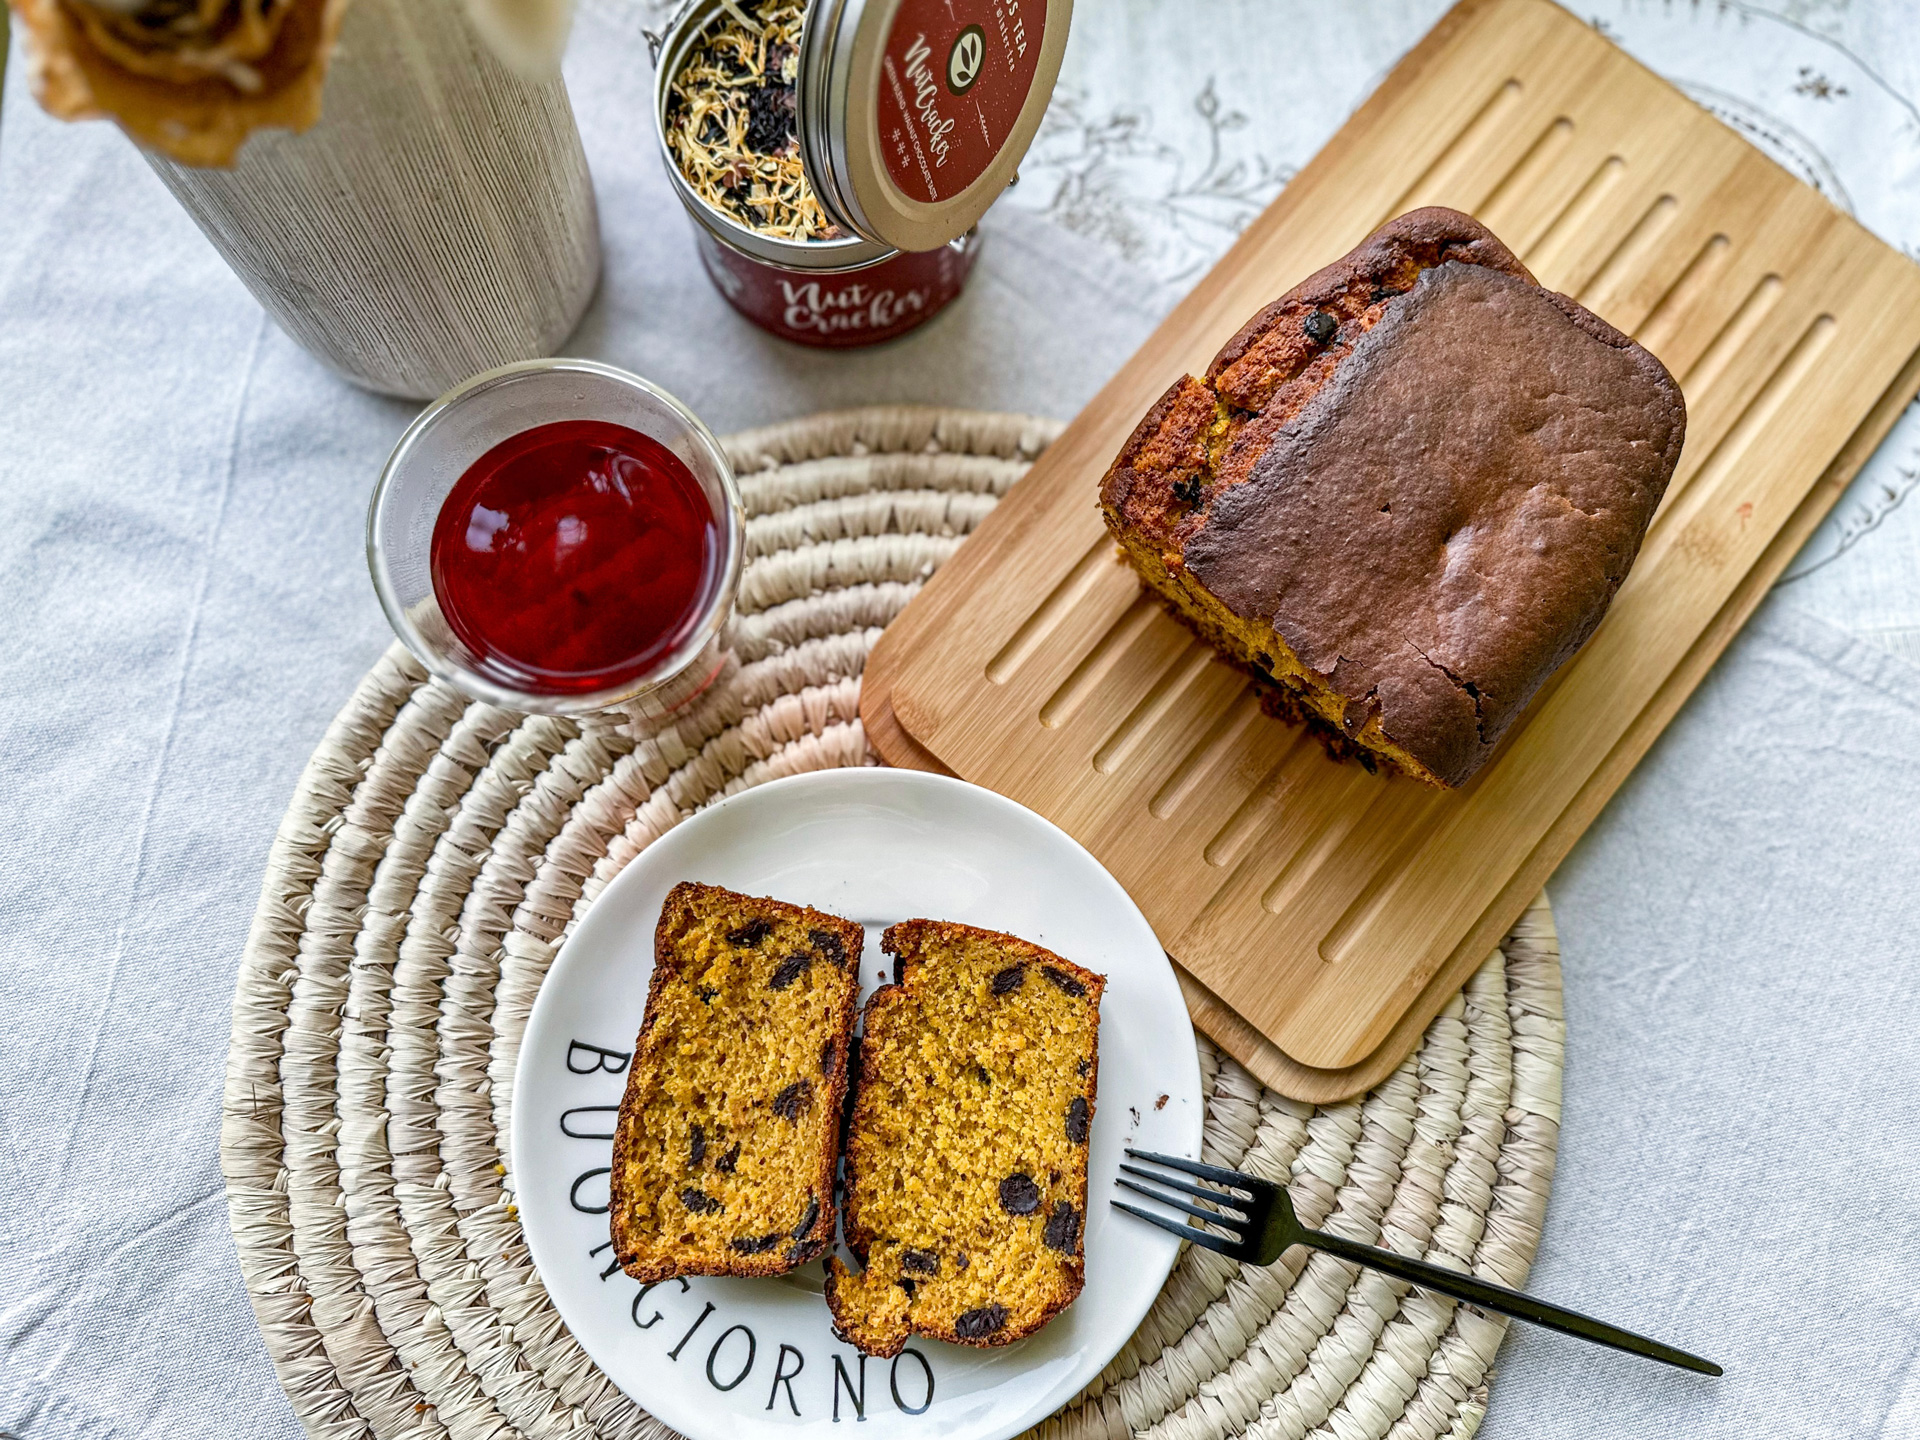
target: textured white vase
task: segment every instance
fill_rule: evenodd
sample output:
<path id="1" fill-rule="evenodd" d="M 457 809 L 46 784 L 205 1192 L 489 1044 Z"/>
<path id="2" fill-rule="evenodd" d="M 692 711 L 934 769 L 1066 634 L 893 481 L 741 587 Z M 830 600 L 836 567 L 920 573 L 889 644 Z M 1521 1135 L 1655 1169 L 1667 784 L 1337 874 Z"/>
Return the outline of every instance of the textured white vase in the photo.
<path id="1" fill-rule="evenodd" d="M 421 399 L 437 396 L 476 372 L 509 362 L 552 354 L 575 328 L 599 278 L 600 252 L 592 184 L 563 81 L 529 82 L 510 73 L 481 43 L 455 0 L 354 0 L 327 78 L 322 119 L 303 135 L 266 129 L 249 138 L 232 169 L 193 169 L 148 152 L 149 162 L 270 314 L 299 343 L 346 378 L 382 393 Z"/>

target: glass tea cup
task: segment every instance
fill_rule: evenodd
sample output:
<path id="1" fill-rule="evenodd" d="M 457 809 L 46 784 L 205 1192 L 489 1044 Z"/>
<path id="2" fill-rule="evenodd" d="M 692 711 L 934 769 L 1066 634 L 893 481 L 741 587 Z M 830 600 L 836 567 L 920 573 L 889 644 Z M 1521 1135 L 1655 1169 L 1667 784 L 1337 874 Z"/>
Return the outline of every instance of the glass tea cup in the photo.
<path id="1" fill-rule="evenodd" d="M 696 416 L 667 392 L 636 375 L 591 360 L 556 357 L 508 365 L 477 375 L 429 406 L 405 432 L 387 461 L 371 498 L 366 548 L 375 590 L 395 632 L 429 672 L 478 699 L 525 711 L 572 716 L 617 708 L 648 718 L 662 718 L 701 694 L 717 677 L 726 659 L 721 632 L 731 612 L 744 557 L 744 514 L 734 474 L 720 443 Z M 561 421 L 604 421 L 629 428 L 662 445 L 688 469 L 707 505 L 715 549 L 696 617 L 673 646 L 640 669 L 564 690 L 541 684 L 539 671 L 475 653 L 445 618 L 434 586 L 431 545 L 442 506 L 470 467 L 501 443 L 538 426 Z"/>

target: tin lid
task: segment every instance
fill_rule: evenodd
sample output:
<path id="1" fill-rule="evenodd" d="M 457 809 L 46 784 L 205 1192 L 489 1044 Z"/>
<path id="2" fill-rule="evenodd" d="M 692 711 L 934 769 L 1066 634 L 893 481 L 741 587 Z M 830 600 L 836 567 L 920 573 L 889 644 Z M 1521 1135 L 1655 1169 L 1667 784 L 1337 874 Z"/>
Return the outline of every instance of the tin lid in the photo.
<path id="1" fill-rule="evenodd" d="M 1073 0 L 810 0 L 798 62 L 798 127 L 801 160 L 816 196 L 838 225 L 900 250 L 931 251 L 968 231 L 1012 180 L 1051 98 L 1068 37 Z"/>

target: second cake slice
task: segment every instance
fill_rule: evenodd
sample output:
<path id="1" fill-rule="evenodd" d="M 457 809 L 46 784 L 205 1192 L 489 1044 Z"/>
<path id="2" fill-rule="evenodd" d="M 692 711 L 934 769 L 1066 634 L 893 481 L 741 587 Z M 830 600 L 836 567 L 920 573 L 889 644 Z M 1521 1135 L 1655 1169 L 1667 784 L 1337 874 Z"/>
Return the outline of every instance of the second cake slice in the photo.
<path id="1" fill-rule="evenodd" d="M 895 981 L 869 1000 L 846 1156 L 846 1242 L 866 1266 L 858 1276 L 830 1258 L 826 1293 L 838 1333 L 867 1354 L 894 1356 L 913 1333 L 976 1346 L 1004 1344 L 1032 1333 L 1070 1303 L 1083 1287 L 1088 1141 L 1095 1097 L 1101 977 L 1022 939 L 957 924 L 914 919 L 887 929 L 881 947 L 896 957 Z"/>
<path id="2" fill-rule="evenodd" d="M 769 1275 L 782 1273 L 824 1251 L 835 1234 L 833 1183 L 864 932 L 860 925 L 816 910 L 685 882 L 668 893 L 656 932 L 654 971 L 617 1125 L 611 1178 L 610 1228 L 620 1264 L 636 1280 L 655 1281 L 683 1275 Z"/>

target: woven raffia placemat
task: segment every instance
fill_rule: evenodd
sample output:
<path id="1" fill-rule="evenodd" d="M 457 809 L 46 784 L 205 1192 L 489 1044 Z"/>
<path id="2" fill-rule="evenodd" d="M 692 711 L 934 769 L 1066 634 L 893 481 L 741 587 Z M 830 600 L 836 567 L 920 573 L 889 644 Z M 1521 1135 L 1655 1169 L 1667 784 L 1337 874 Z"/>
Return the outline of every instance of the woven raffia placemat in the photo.
<path id="1" fill-rule="evenodd" d="M 674 726 L 639 736 L 613 718 L 566 721 L 475 704 L 426 676 L 397 645 L 362 682 L 309 763 L 274 845 L 236 990 L 221 1159 L 243 1274 L 279 1378 L 314 1437 L 667 1436 L 581 1352 L 547 1299 L 520 1233 L 505 1159 L 518 1042 L 542 977 L 570 927 L 614 873 L 650 842 L 708 801 L 785 774 L 872 762 L 858 717 L 859 674 L 877 634 L 1059 429 L 1029 418 L 887 407 L 826 416 L 737 436 L 729 444 L 751 519 L 731 671 Z M 1316 1108 L 1273 1094 L 1202 1040 L 1206 1159 L 1290 1183 L 1302 1220 L 1521 1286 L 1538 1240 L 1556 1153 L 1563 1033 L 1557 942 L 1543 896 L 1388 1081 L 1360 1100 Z M 1048 1437 L 1460 1437 L 1478 1429 L 1502 1322 L 1316 1253 L 1253 1269 L 1190 1246 L 1139 1331 L 1094 1387 L 1041 1430 Z"/>

